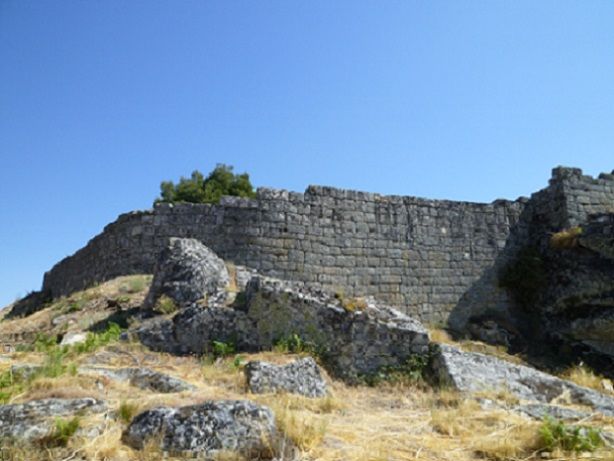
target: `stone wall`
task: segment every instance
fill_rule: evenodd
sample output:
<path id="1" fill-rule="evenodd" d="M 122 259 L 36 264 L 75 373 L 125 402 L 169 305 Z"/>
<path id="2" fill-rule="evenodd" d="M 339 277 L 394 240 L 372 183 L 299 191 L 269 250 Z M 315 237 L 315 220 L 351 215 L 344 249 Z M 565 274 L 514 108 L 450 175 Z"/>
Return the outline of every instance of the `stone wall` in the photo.
<path id="1" fill-rule="evenodd" d="M 157 256 L 170 236 L 198 238 L 225 259 L 280 278 L 302 281 L 353 296 L 371 295 L 427 322 L 442 322 L 469 298 L 484 305 L 506 302 L 506 296 L 496 289 L 492 281 L 493 268 L 505 249 L 519 246 L 535 223 L 546 222 L 549 228 L 565 227 L 583 213 L 606 207 L 609 198 L 612 204 L 614 181 L 606 176 L 596 180 L 582 175 L 578 169 L 554 169 L 550 185 L 530 198 L 513 201 L 499 200 L 489 204 L 432 200 L 411 197 L 389 196 L 323 187 L 310 186 L 304 194 L 259 188 L 256 200 L 224 197 L 219 205 L 161 204 L 150 211 L 128 213 L 121 216 L 74 255 L 63 260 L 45 275 L 43 288 L 56 297 L 120 275 L 152 272 Z M 479 284 L 489 272 L 488 283 Z"/>

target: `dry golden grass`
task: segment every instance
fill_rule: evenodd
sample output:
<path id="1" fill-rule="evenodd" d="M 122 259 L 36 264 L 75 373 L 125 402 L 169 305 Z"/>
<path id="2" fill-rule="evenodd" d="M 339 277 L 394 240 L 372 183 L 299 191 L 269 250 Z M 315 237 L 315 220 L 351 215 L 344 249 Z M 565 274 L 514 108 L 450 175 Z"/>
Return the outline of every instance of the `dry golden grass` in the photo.
<path id="1" fill-rule="evenodd" d="M 176 460 L 161 453 L 153 439 L 144 450 L 133 450 L 121 442 L 121 434 L 129 418 L 120 417 L 122 404 L 132 406 L 128 413 L 133 414 L 158 406 L 186 406 L 212 399 L 249 399 L 272 408 L 276 415 L 277 424 L 287 440 L 297 444 L 299 451 L 295 459 L 330 461 L 394 461 L 427 460 L 431 461 L 536 460 L 542 457 L 535 450 L 540 422 L 500 409 L 484 409 L 473 399 L 449 389 L 432 390 L 423 385 L 381 385 L 377 387 L 349 386 L 327 377 L 331 395 L 320 400 L 287 394 L 254 395 L 247 392 L 241 368 L 236 366 L 232 357 L 216 361 L 154 353 L 139 344 L 120 344 L 105 347 L 93 353 L 76 357 L 77 364 L 111 367 L 147 367 L 187 381 L 196 386 L 196 390 L 172 394 L 160 394 L 135 388 L 127 383 L 93 375 L 84 375 L 34 379 L 13 401 L 20 402 L 53 396 L 68 397 L 92 396 L 105 400 L 110 410 L 108 419 L 103 414 L 83 418 L 83 429 L 99 428 L 98 435 L 85 437 L 86 432 L 77 433 L 66 448 L 47 451 L 17 445 L 12 448 L 16 460 L 40 461 L 78 459 L 101 461 Z M 435 342 L 455 344 L 463 349 L 487 353 L 518 362 L 522 361 L 498 348 L 471 341 L 454 342 L 444 330 L 431 330 L 431 337 Z M 283 365 L 298 356 L 271 351 L 257 354 L 241 354 L 244 363 L 250 360 L 264 360 Z M 13 331 L 26 325 L 49 326 L 54 306 L 12 325 Z M 494 390 L 477 396 L 499 402 L 504 409 L 518 401 L 504 390 Z M 121 280 L 95 288 L 97 294 L 129 296 L 136 302 L 144 293 L 120 294 Z M 12 362 L 42 363 L 44 354 L 30 352 L 11 354 Z M 614 418 L 593 417 L 583 423 L 614 432 Z M 597 379 L 576 371 L 568 376 L 586 386 L 589 378 L 594 387 Z M 220 461 L 238 461 L 243 459 L 234 453 L 220 453 L 214 458 Z M 606 454 L 598 454 L 596 459 L 608 459 Z M 569 455 L 558 454 L 560 459 L 569 459 Z"/>
<path id="2" fill-rule="evenodd" d="M 452 339 L 447 331 L 443 329 L 439 328 L 429 328 L 429 336 L 431 340 L 436 343 L 443 344 L 456 344 L 456 342 Z"/>
<path id="3" fill-rule="evenodd" d="M 429 336 L 432 342 L 443 344 L 448 344 L 453 345 L 467 352 L 475 352 L 493 356 L 513 363 L 525 365 L 527 364 L 520 356 L 509 354 L 504 346 L 497 346 L 488 344 L 478 341 L 463 339 L 457 341 L 452 339 L 446 330 L 438 328 L 429 328 Z"/>
<path id="4" fill-rule="evenodd" d="M 551 248 L 558 249 L 568 249 L 577 247 L 578 245 L 579 236 L 582 234 L 582 228 L 578 226 L 563 230 L 559 232 L 553 234 L 550 238 L 550 244 Z"/>
<path id="5" fill-rule="evenodd" d="M 191 357 L 176 357 L 164 354 L 154 354 L 137 345 L 125 345 L 121 354 L 112 346 L 98 352 L 97 356 L 105 361 L 102 366 L 134 366 L 134 361 L 185 380 L 197 386 L 197 391 L 174 394 L 158 394 L 134 388 L 127 383 L 89 376 L 46 378 L 34 383 L 32 388 L 20 397 L 21 402 L 59 391 L 63 388 L 70 389 L 78 388 L 91 395 L 102 384 L 100 394 L 114 412 L 118 413 L 121 403 L 127 401 L 138 406 L 138 412 L 158 406 L 181 406 L 199 403 L 209 399 L 250 399 L 274 409 L 279 429 L 300 449 L 296 459 L 331 461 L 420 460 L 451 461 L 540 459 L 537 455 L 532 456 L 540 423 L 502 410 L 484 410 L 473 400 L 448 389 L 434 391 L 421 386 L 381 386 L 377 387 L 349 386 L 335 381 L 331 382 L 331 396 L 321 399 L 312 399 L 290 394 L 274 394 L 254 395 L 246 393 L 241 370 L 234 367 L 232 358 L 210 363 Z M 78 449 L 78 458 L 100 461 L 159 460 L 166 459 L 152 441 L 144 450 L 133 450 L 121 443 L 121 433 L 126 423 L 119 418 L 106 420 L 100 415 L 84 420 L 84 427 L 101 427 L 100 436 L 86 438 L 75 437 L 61 457 L 56 450 L 54 457 L 24 458 L 35 460 L 63 459 Z M 245 354 L 245 360 L 268 360 L 283 364 L 296 356 L 268 352 L 260 354 Z M 230 453 L 221 453 L 217 459 L 231 461 L 242 459 Z M 603 419 L 594 423 L 614 430 L 614 421 Z M 489 398 L 506 399 L 501 393 L 493 393 Z"/>
<path id="6" fill-rule="evenodd" d="M 120 304 L 123 309 L 139 306 L 143 301 L 152 277 L 148 275 L 132 275 L 117 278 L 107 282 L 63 298 L 56 299 L 45 308 L 29 316 L 22 318 L 7 319 L 3 318 L 0 322 L 0 344 L 7 344 L 16 345 L 33 342 L 39 333 L 51 336 L 65 333 L 69 331 L 80 331 L 85 330 L 95 323 L 106 318 L 111 314 L 117 311 L 117 307 L 110 300 Z"/>
<path id="7" fill-rule="evenodd" d="M 591 388 L 607 394 L 614 395 L 612 388 L 612 381 L 595 373 L 594 371 L 584 364 L 580 364 L 570 367 L 562 373 L 560 375 L 561 378 L 571 381 L 581 386 Z"/>

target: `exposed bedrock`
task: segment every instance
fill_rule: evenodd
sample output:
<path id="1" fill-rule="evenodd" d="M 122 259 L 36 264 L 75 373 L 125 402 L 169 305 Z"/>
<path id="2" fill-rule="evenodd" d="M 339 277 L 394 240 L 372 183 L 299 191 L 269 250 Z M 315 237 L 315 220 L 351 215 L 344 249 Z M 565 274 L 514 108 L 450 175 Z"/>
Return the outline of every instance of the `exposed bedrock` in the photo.
<path id="1" fill-rule="evenodd" d="M 194 305 L 178 313 L 171 319 L 154 319 L 141 326 L 137 332 L 141 342 L 154 349 L 183 354 L 201 354 L 210 350 L 213 341 L 232 342 L 238 349 L 255 351 L 272 348 L 275 344 L 294 336 L 321 356 L 331 372 L 346 379 L 352 379 L 360 375 L 373 373 L 383 367 L 402 365 L 412 354 L 426 354 L 428 350 L 428 334 L 424 327 L 417 321 L 389 307 L 368 299 L 349 302 L 322 291 L 303 288 L 292 283 L 258 276 L 251 279 L 247 286 L 243 304 L 232 307 L 212 306 L 205 308 Z"/>
<path id="2" fill-rule="evenodd" d="M 572 403 L 586 405 L 608 416 L 614 416 L 614 399 L 591 389 L 579 386 L 573 383 L 553 376 L 529 367 L 508 362 L 484 354 L 465 352 L 448 345 L 441 345 L 432 362 L 433 371 L 441 384 L 449 385 L 460 391 L 472 393 L 483 391 L 497 392 L 503 390 L 511 393 L 521 400 L 548 403 L 558 398 L 567 399 Z"/>
<path id="3" fill-rule="evenodd" d="M 54 427 L 55 418 L 79 415 L 101 413 L 108 409 L 103 401 L 92 398 L 66 399 L 50 398 L 16 404 L 0 405 L 0 438 L 18 438 L 32 440 L 40 439 L 48 435 Z"/>

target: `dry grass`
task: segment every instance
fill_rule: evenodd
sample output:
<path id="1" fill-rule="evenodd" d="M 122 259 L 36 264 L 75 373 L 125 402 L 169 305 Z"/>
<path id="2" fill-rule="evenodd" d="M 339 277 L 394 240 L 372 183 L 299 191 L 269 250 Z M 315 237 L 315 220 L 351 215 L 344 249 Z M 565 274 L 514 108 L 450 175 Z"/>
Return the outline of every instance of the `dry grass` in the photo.
<path id="1" fill-rule="evenodd" d="M 33 342 L 39 334 L 53 336 L 65 333 L 69 331 L 83 331 L 117 311 L 119 304 L 123 310 L 139 306 L 143 301 L 151 280 L 151 275 L 132 275 L 120 277 L 99 285 L 53 301 L 44 309 L 24 318 L 4 319 L 0 322 L 0 343 L 15 345 Z"/>
<path id="2" fill-rule="evenodd" d="M 322 399 L 312 399 L 290 394 L 274 394 L 254 395 L 246 393 L 242 373 L 232 365 L 232 358 L 204 364 L 195 357 L 176 357 L 164 354 L 154 354 L 136 345 L 127 345 L 123 354 L 110 347 L 98 352 L 98 356 L 106 359 L 105 366 L 114 363 L 118 366 L 132 365 L 134 361 L 185 380 L 197 386 L 197 391 L 174 394 L 157 394 L 135 388 L 126 383 L 89 376 L 67 377 L 42 380 L 20 398 L 26 400 L 65 389 L 78 388 L 89 394 L 102 385 L 100 392 L 117 418 L 104 421 L 102 414 L 83 421 L 84 427 L 101 426 L 101 435 L 86 439 L 77 437 L 69 443 L 68 452 L 54 451 L 56 457 L 24 458 L 35 460 L 62 459 L 77 449 L 79 458 L 98 461 L 159 460 L 166 459 L 153 441 L 143 450 L 135 451 L 121 443 L 121 432 L 126 424 L 118 415 L 123 401 L 138 406 L 138 412 L 158 406 L 184 406 L 212 399 L 250 399 L 273 408 L 280 431 L 301 450 L 297 458 L 327 461 L 423 460 L 470 461 L 481 459 L 498 460 L 540 459 L 532 455 L 540 423 L 502 410 L 484 410 L 473 400 L 448 389 L 434 391 L 421 387 L 403 386 L 355 387 L 332 381 L 330 396 Z M 246 354 L 245 360 L 266 360 L 284 363 L 293 359 L 293 355 L 268 353 Z M 231 453 L 221 453 L 217 459 L 230 461 L 242 459 Z M 595 422 L 614 431 L 614 421 L 602 420 Z M 494 393 L 484 397 L 506 400 L 506 395 Z"/>
<path id="3" fill-rule="evenodd" d="M 143 366 L 180 378 L 196 386 L 196 390 L 170 394 L 158 394 L 98 376 L 84 375 L 36 379 L 12 400 L 19 402 L 48 397 L 96 397 L 105 400 L 110 410 L 108 415 L 96 415 L 82 419 L 83 430 L 72 439 L 66 448 L 45 451 L 17 445 L 11 447 L 16 460 L 45 461 L 69 458 L 101 461 L 174 460 L 162 454 L 153 439 L 144 450 L 133 450 L 121 442 L 121 434 L 129 419 L 137 413 L 158 406 L 186 406 L 212 399 L 249 399 L 274 409 L 278 426 L 287 439 L 299 447 L 298 459 L 329 461 L 398 461 L 421 460 L 439 461 L 514 460 L 536 460 L 541 458 L 535 450 L 540 423 L 501 409 L 482 409 L 475 400 L 449 389 L 434 390 L 414 385 L 349 386 L 326 377 L 330 384 L 330 395 L 319 400 L 288 394 L 252 395 L 246 391 L 243 373 L 233 362 L 233 357 L 214 361 L 151 352 L 138 344 L 122 344 L 105 347 L 93 353 L 78 356 L 78 364 L 117 367 Z M 431 330 L 431 338 L 437 342 L 455 344 L 464 349 L 493 354 L 509 360 L 519 361 L 498 348 L 471 341 L 453 342 L 444 330 Z M 296 355 L 268 352 L 242 355 L 243 361 L 260 360 L 283 364 L 295 359 Z M 509 392 L 498 390 L 477 395 L 498 402 L 505 408 L 518 402 Z M 41 363 L 44 354 L 29 352 L 11 354 L 12 360 L 27 363 Z M 570 372 L 569 378 L 585 386 L 589 380 L 595 387 L 598 377 L 591 377 L 585 370 Z M 592 417 L 586 424 L 599 426 L 614 433 L 614 419 Z M 48 312 L 40 312 L 20 324 L 43 325 L 52 318 Z M 220 461 L 240 461 L 241 457 L 233 453 L 220 453 L 214 458 Z M 96 290 L 119 294 L 120 283 L 113 281 L 115 288 L 100 285 Z M 91 428 L 99 428 L 98 435 L 84 436 Z M 144 293 L 134 293 L 134 300 Z M 562 454 L 558 459 L 568 459 Z"/>
<path id="4" fill-rule="evenodd" d="M 577 247 L 578 245 L 579 236 L 582 234 L 582 228 L 578 226 L 563 230 L 559 232 L 553 234 L 550 238 L 550 244 L 551 248 L 558 249 L 568 249 Z"/>
<path id="5" fill-rule="evenodd" d="M 612 382 L 604 377 L 597 374 L 585 364 L 581 363 L 573 366 L 564 371 L 560 376 L 562 378 L 573 382 L 581 386 L 588 387 L 607 394 L 614 395 L 614 391 L 612 391 Z"/>
<path id="6" fill-rule="evenodd" d="M 464 351 L 480 353 L 493 356 L 506 361 L 523 365 L 528 365 L 520 356 L 509 354 L 504 346 L 496 346 L 477 341 L 463 339 L 456 341 L 452 339 L 446 330 L 438 328 L 429 328 L 429 336 L 432 342 L 443 344 L 449 344 L 457 347 Z"/>

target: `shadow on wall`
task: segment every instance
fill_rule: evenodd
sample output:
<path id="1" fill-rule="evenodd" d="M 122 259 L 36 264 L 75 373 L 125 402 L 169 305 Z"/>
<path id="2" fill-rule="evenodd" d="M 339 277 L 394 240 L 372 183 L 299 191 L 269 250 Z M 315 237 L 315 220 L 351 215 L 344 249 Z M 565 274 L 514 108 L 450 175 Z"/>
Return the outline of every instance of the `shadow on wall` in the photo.
<path id="1" fill-rule="evenodd" d="M 477 281 L 470 286 L 450 313 L 446 326 L 455 334 L 465 333 L 471 323 L 493 322 L 508 329 L 519 330 L 513 304 L 507 289 L 500 287 L 499 276 L 502 270 L 512 261 L 516 258 L 529 239 L 529 224 L 532 220 L 533 210 L 531 206 L 527 206 L 521 213 L 517 222 L 510 230 L 510 235 L 503 250 L 497 256 L 493 264 L 485 269 Z"/>

